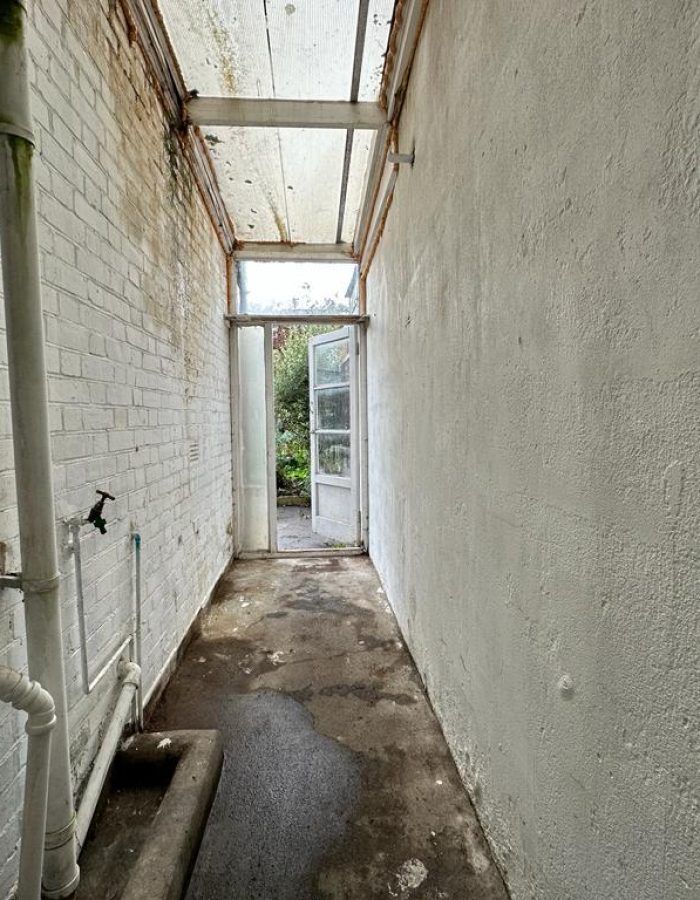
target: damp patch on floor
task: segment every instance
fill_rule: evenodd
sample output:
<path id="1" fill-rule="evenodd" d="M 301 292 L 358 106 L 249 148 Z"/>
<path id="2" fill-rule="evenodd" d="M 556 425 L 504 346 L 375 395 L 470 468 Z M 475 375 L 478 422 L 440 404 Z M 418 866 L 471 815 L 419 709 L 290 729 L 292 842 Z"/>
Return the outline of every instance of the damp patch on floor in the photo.
<path id="1" fill-rule="evenodd" d="M 384 900 L 393 896 L 421 900 L 504 900 L 508 897 L 477 820 L 371 562 L 366 557 L 240 561 L 226 574 L 210 609 L 151 719 L 153 729 L 217 728 L 223 736 L 226 763 L 187 897 L 191 900 Z"/>

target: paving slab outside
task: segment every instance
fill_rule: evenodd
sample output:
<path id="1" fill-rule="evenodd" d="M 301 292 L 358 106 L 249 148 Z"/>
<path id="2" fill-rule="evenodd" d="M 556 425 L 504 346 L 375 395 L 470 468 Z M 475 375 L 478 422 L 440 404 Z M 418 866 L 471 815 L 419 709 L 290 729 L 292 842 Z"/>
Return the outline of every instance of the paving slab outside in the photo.
<path id="1" fill-rule="evenodd" d="M 312 531 L 312 519 L 311 508 L 306 506 L 277 506 L 277 542 L 279 550 L 299 550 L 329 548 L 334 546 L 333 542 Z"/>
<path id="2" fill-rule="evenodd" d="M 506 900 L 507 895 L 443 737 L 369 559 L 354 558 L 268 560 L 237 562 L 223 579 L 212 606 L 149 723 L 149 729 L 217 728 L 223 735 L 225 758 L 221 780 L 187 896 L 189 900 L 315 900 L 328 897 L 349 900 L 398 897 L 432 900 Z"/>

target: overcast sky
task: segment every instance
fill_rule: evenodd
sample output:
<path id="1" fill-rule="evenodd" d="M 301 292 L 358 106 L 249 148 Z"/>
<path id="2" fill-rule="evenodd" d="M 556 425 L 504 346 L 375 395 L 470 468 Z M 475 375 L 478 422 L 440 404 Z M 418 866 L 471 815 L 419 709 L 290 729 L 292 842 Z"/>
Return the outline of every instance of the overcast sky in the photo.
<path id="1" fill-rule="evenodd" d="M 292 308 L 294 298 L 309 301 L 298 305 L 312 310 L 322 306 L 327 299 L 333 300 L 336 305 L 341 304 L 351 310 L 345 295 L 355 270 L 355 263 L 246 262 L 240 266 L 239 283 L 242 289 L 241 310 L 247 312 L 263 312 L 277 309 L 282 310 Z"/>

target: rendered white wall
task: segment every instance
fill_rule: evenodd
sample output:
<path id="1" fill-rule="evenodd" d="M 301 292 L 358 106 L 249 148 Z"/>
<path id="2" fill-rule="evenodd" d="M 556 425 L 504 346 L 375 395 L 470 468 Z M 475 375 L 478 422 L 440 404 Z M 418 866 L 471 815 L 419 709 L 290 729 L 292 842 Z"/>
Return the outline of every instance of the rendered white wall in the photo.
<path id="1" fill-rule="evenodd" d="M 414 170 L 403 169 L 368 289 L 371 552 L 516 900 L 679 900 L 699 897 L 700 619 L 700 184 L 698 129 L 700 118 L 700 7 L 697 3 L 617 0 L 519 2 L 431 0 L 401 126 L 401 151 L 417 150 Z"/>
<path id="2" fill-rule="evenodd" d="M 107 505 L 108 532 L 104 537 L 85 529 L 83 548 L 90 659 L 94 670 L 117 635 L 126 632 L 133 593 L 131 529 L 143 535 L 145 688 L 150 688 L 230 557 L 232 544 L 230 404 L 224 258 L 190 173 L 146 77 L 139 49 L 129 45 L 123 21 L 109 14 L 109 1 L 36 0 L 29 4 L 34 116 L 38 141 L 37 176 L 57 510 L 60 519 L 86 513 L 96 498 L 95 487 L 109 490 L 118 500 Z M 63 605 L 73 762 L 77 783 L 86 772 L 115 699 L 115 676 L 110 676 L 87 700 L 82 693 L 72 557 L 61 554 Z M 25 746 L 23 717 L 3 707 L 0 716 L 0 897 L 7 897 L 16 875 Z M 20 567 L 4 335 L 0 339 L 0 539 L 8 545 L 7 570 Z M 26 663 L 20 594 L 0 591 L 0 662 L 23 668 Z"/>

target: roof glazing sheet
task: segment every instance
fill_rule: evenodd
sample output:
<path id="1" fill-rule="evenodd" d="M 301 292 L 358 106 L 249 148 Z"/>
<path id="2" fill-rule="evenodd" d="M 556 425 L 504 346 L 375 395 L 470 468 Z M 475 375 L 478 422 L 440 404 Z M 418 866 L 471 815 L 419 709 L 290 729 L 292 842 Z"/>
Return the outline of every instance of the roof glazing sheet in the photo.
<path id="1" fill-rule="evenodd" d="M 359 61 L 356 44 L 358 17 L 365 4 L 356 0 L 158 0 L 188 89 L 197 91 L 201 96 L 351 101 L 354 70 Z M 219 184 L 240 240 L 321 243 L 352 240 L 360 208 L 372 133 L 356 130 L 352 137 L 344 207 L 341 211 L 346 135 L 343 130 L 204 127 L 202 132 L 209 143 Z M 366 30 L 357 90 L 359 101 L 377 101 L 395 0 L 368 0 Z"/>
<path id="2" fill-rule="evenodd" d="M 342 130 L 306 129 L 280 129 L 213 127 L 204 130 L 225 204 L 235 224 L 239 240 L 285 242 L 332 243 L 336 240 L 346 133 Z M 358 130 L 354 134 L 342 239 L 351 241 L 359 211 L 364 175 L 372 133 Z"/>
<path id="3" fill-rule="evenodd" d="M 160 0 L 161 9 L 188 88 L 195 89 L 202 95 L 294 99 L 349 100 L 355 54 L 355 42 L 360 0 L 172 0 Z M 360 83 L 360 100 L 377 100 L 394 0 L 370 0 Z"/>

